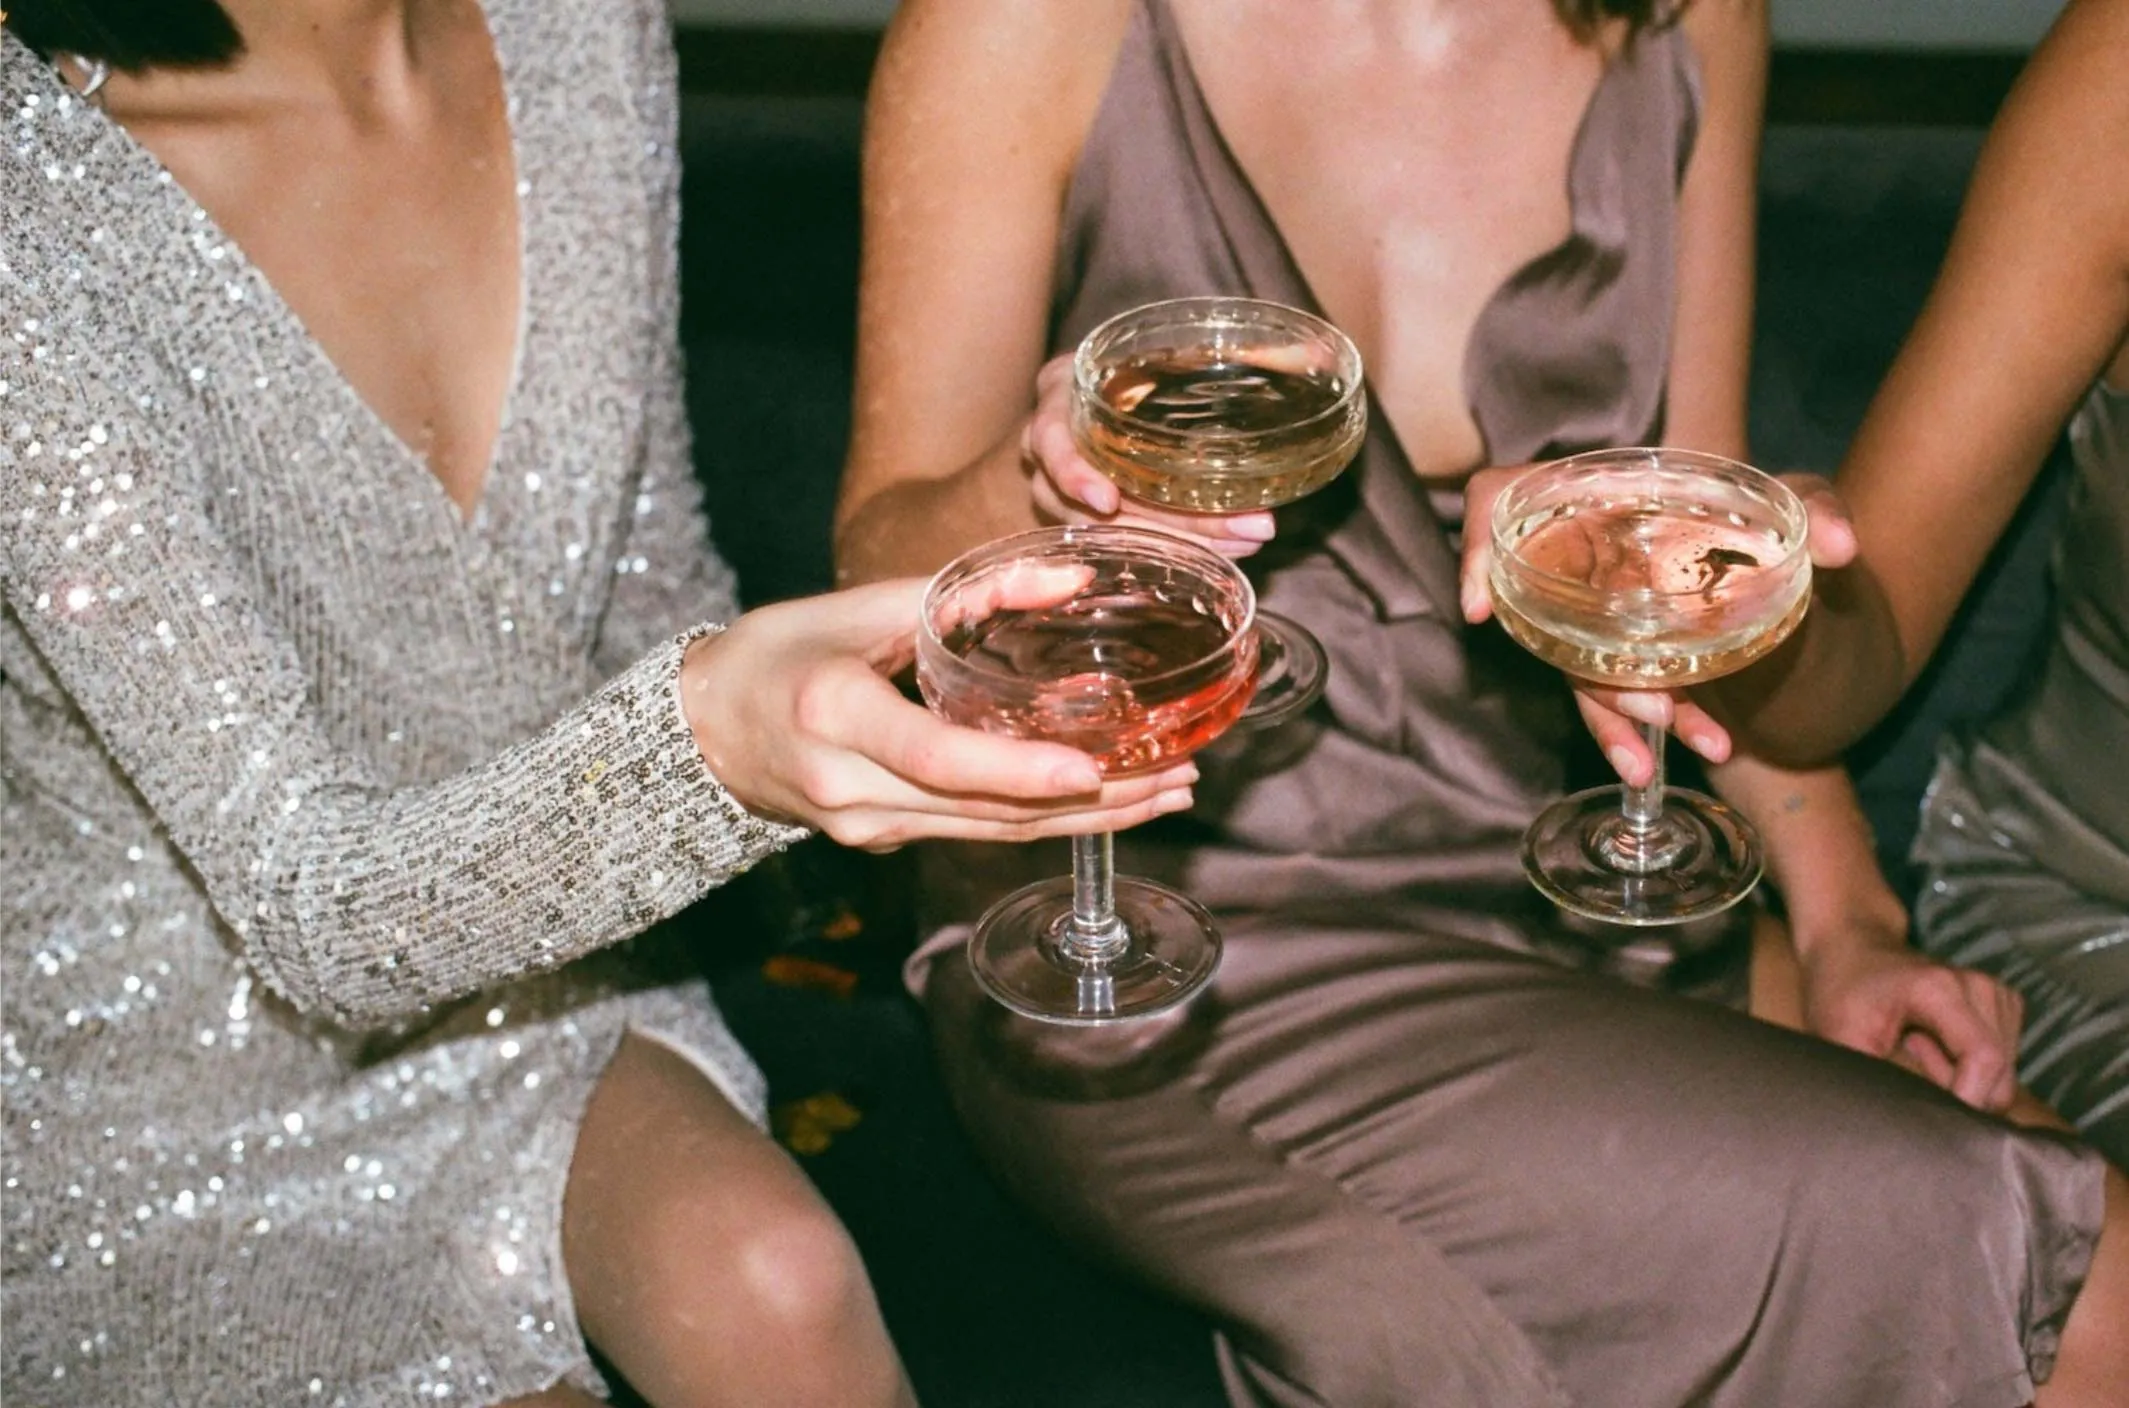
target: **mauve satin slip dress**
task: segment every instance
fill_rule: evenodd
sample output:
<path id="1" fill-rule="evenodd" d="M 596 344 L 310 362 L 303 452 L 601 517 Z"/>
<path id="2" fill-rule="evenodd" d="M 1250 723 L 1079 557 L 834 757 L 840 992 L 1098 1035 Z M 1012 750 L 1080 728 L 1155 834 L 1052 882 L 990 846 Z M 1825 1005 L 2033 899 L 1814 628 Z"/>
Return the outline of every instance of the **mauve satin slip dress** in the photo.
<path id="1" fill-rule="evenodd" d="M 1329 692 L 1302 727 L 1205 754 L 1196 812 L 1119 838 L 1119 866 L 1174 882 L 1218 914 L 1228 947 L 1213 989 L 1184 1022 L 1080 1033 L 1023 1022 L 983 998 L 954 947 L 991 896 L 1066 867 L 1056 847 L 947 848 L 926 855 L 929 939 L 911 963 L 960 1114 L 1000 1174 L 1076 1242 L 1218 1318 L 1221 1371 L 1237 1404 L 1782 1408 L 2019 1408 L 2045 1373 L 2091 1256 L 2102 1214 L 2101 1161 L 2063 1138 L 2014 1131 L 1894 1068 L 1738 1013 L 1549 961 L 1558 928 L 1519 871 L 1518 836 L 1561 785 L 1568 713 L 1563 686 L 1492 629 L 1463 626 L 1451 531 L 1378 414 L 1357 464 L 1333 487 L 1281 514 L 1279 543 L 1249 563 L 1265 605 L 1313 629 L 1331 656 Z M 1517 272 L 1484 309 L 1467 352 L 1468 395 L 1493 464 L 1660 437 L 1671 312 L 1677 191 L 1698 121 L 1698 70 L 1683 34 L 1644 34 L 1601 78 L 1572 151 L 1570 237 Z M 1226 292 L 1311 307 L 1315 301 L 1197 89 L 1174 18 L 1151 2 L 1135 18 L 1072 179 L 1056 266 L 1053 349 L 1066 349 L 1106 316 L 1157 297 Z"/>

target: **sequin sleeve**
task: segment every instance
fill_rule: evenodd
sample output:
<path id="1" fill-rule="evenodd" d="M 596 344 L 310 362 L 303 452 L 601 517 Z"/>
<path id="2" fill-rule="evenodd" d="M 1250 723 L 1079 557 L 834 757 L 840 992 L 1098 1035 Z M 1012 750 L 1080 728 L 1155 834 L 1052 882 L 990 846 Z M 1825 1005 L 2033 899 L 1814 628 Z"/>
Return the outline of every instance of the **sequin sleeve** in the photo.
<path id="1" fill-rule="evenodd" d="M 654 325 L 648 334 L 647 406 L 640 475 L 612 591 L 597 640 L 596 659 L 601 668 L 612 672 L 633 660 L 660 637 L 695 621 L 727 619 L 739 611 L 736 578 L 713 549 L 694 467 L 686 410 L 679 319 L 679 113 L 676 63 L 664 6 L 655 0 L 640 0 L 636 19 L 641 48 L 635 97 L 646 133 L 643 146 L 651 212 L 646 301 Z"/>
<path id="2" fill-rule="evenodd" d="M 151 417 L 130 414 L 130 398 L 41 316 L 30 284 L 0 265 L 0 588 L 44 661 L 195 871 L 257 971 L 296 1004 L 350 1025 L 371 1025 L 576 956 L 639 932 L 800 833 L 756 819 L 719 786 L 703 762 L 679 707 L 676 683 L 684 642 L 670 636 L 543 732 L 441 783 L 394 791 L 323 732 L 297 653 L 261 609 L 207 508 L 196 455 Z"/>

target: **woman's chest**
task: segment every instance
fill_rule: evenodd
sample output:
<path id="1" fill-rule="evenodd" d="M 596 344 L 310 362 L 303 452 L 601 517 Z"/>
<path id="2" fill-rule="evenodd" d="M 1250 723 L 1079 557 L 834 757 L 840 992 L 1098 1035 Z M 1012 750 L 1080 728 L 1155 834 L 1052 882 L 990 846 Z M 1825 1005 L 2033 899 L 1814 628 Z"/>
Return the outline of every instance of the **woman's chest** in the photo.
<path id="1" fill-rule="evenodd" d="M 1485 447 L 1469 402 L 1467 356 L 1474 331 L 1499 289 L 1567 236 L 1573 226 L 1568 174 L 1578 131 L 1603 72 L 1603 56 L 1560 32 L 1547 7 L 1534 5 L 1538 20 L 1475 37 L 1350 27 L 1339 34 L 1290 11 L 1266 11 L 1263 23 L 1291 33 L 1249 35 L 1181 6 L 1193 70 L 1230 152 L 1256 192 L 1318 303 L 1362 348 L 1376 405 L 1391 423 L 1422 477 L 1453 477 L 1478 465 Z"/>

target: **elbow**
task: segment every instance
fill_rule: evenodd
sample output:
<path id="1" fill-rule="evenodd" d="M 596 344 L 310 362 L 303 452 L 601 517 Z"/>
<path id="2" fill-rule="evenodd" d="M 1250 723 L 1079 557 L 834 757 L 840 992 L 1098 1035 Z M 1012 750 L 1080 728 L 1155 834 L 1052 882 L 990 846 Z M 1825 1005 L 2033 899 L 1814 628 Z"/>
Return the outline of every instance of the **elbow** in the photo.
<path id="1" fill-rule="evenodd" d="M 291 975 L 287 968 L 274 968 L 255 961 L 252 966 L 268 987 L 302 1018 L 322 1023 L 349 1035 L 366 1035 L 398 1026 L 433 1011 L 435 1004 L 420 1000 L 408 1000 L 397 994 L 382 997 L 378 992 L 318 981 L 312 974 Z"/>
<path id="2" fill-rule="evenodd" d="M 1827 688 L 1789 688 L 1747 700 L 1718 695 L 1724 705 L 1716 710 L 1738 749 L 1776 766 L 1805 771 L 1842 764 L 1847 754 L 1895 709 L 1910 679 L 1904 651 L 1896 648 L 1848 670 Z"/>
<path id="3" fill-rule="evenodd" d="M 345 947 L 299 923 L 273 923 L 270 912 L 248 926 L 236 925 L 247 964 L 269 990 L 301 1016 L 357 1036 L 387 1029 L 433 1011 L 438 996 L 411 971 L 408 955 L 388 950 L 352 963 L 334 956 L 334 949 Z"/>

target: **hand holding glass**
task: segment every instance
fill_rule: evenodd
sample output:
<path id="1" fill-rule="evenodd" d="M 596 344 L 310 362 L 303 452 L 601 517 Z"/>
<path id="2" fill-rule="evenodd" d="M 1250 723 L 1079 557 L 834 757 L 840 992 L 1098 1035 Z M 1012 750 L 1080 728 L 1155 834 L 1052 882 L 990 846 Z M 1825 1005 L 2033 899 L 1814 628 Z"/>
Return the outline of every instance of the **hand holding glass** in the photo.
<path id="1" fill-rule="evenodd" d="M 1044 528 L 1000 540 L 963 555 L 937 574 L 926 593 L 918 637 L 917 679 L 929 707 L 950 721 L 988 731 L 1067 744 L 1088 753 L 1112 777 L 1172 764 L 1212 741 L 1239 718 L 1255 687 L 1257 651 L 1254 592 L 1235 564 L 1188 539 L 1143 529 L 1101 525 Z M 1091 1025 L 1166 1011 L 1199 991 L 1217 966 L 1220 939 L 1209 913 L 1185 896 L 1148 880 L 1115 876 L 1111 835 L 1075 836 L 1072 877 L 1029 885 L 998 902 L 981 918 L 969 943 L 970 964 L 983 988 L 1010 1009 L 1038 1019 Z"/>
<path id="2" fill-rule="evenodd" d="M 1496 615 L 1517 643 L 1569 674 L 1612 688 L 1679 689 L 1739 670 L 1777 647 L 1799 624 L 1811 599 L 1805 506 L 1786 486 L 1754 468 L 1716 456 L 1672 448 L 1626 448 L 1580 454 L 1533 470 L 1505 490 L 1494 506 L 1491 587 Z M 1701 793 L 1664 787 L 1662 727 L 1643 724 L 1656 764 L 1650 783 L 1580 791 L 1545 810 L 1525 835 L 1524 864 L 1535 885 L 1565 910 L 1614 923 L 1645 926 L 1682 922 L 1726 909 L 1749 893 L 1763 870 L 1758 835 L 1736 811 Z"/>
<path id="3" fill-rule="evenodd" d="M 1322 318 L 1284 305 L 1232 296 L 1167 300 L 1131 309 L 1103 323 L 1082 340 L 1073 359 L 1071 427 L 1081 455 L 1131 497 L 1169 508 L 1209 514 L 1236 513 L 1285 505 L 1326 485 L 1350 463 L 1365 438 L 1367 417 L 1360 355 L 1350 339 Z M 1258 613 L 1262 682 L 1241 721 L 1255 726 L 1280 722 L 1307 707 L 1321 692 L 1327 665 L 1320 642 L 1293 621 Z"/>

